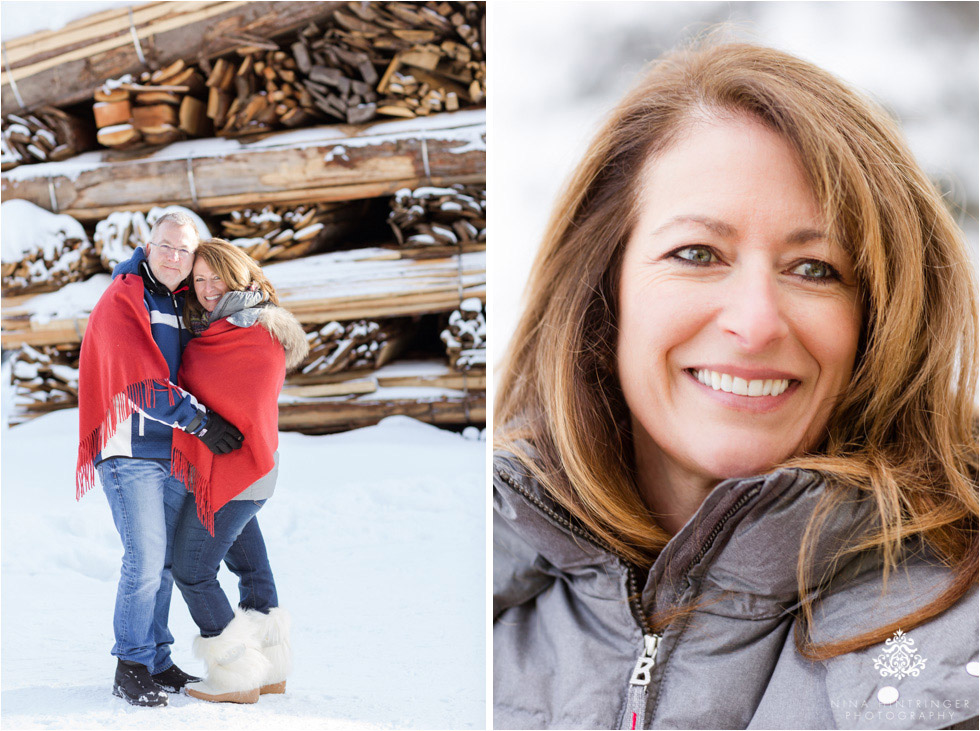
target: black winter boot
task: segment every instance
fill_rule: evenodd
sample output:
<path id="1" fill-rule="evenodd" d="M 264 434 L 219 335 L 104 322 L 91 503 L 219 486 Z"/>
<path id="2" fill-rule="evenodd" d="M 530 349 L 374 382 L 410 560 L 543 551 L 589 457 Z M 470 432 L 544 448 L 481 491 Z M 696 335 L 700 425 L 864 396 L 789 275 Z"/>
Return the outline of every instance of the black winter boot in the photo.
<path id="1" fill-rule="evenodd" d="M 200 682 L 202 678 L 190 675 L 183 671 L 175 665 L 164 671 L 152 675 L 152 680 L 158 685 L 168 691 L 179 693 L 184 686 L 189 683 Z"/>
<path id="2" fill-rule="evenodd" d="M 118 659 L 113 688 L 113 695 L 120 697 L 132 705 L 141 706 L 165 706 L 168 702 L 168 694 L 153 681 L 146 666 L 139 663 Z"/>

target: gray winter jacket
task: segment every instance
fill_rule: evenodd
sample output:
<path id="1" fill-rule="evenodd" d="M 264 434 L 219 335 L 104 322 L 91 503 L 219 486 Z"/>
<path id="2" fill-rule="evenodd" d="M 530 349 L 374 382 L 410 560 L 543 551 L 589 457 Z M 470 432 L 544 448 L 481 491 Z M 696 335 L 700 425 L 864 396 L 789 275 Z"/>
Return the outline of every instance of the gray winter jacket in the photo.
<path id="1" fill-rule="evenodd" d="M 494 461 L 494 728 L 577 728 L 932 729 L 948 727 L 977 728 L 978 597 L 976 588 L 937 618 L 888 643 L 820 662 L 807 661 L 796 651 L 793 634 L 798 606 L 796 566 L 802 531 L 826 485 L 815 473 L 784 470 L 762 477 L 728 480 L 718 485 L 645 575 L 615 556 L 547 496 L 511 455 L 497 452 Z M 951 573 L 920 553 L 891 575 L 884 593 L 880 568 L 870 555 L 851 560 L 838 572 L 836 585 L 816 603 L 812 637 L 818 642 L 851 637 L 905 615 L 945 588 Z M 836 512 L 821 536 L 815 556 L 825 561 L 867 522 L 869 504 L 856 498 Z M 686 618 L 672 623 L 662 636 L 644 635 L 642 619 L 671 605 L 695 603 L 700 606 Z"/>

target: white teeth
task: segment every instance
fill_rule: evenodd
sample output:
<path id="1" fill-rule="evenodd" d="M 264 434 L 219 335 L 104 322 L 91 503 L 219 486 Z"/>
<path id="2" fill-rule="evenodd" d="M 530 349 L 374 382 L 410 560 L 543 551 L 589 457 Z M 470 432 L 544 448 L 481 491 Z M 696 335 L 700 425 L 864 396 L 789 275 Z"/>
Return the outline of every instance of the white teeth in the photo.
<path id="1" fill-rule="evenodd" d="M 778 396 L 788 389 L 790 381 L 786 379 L 747 380 L 739 377 L 734 377 L 729 374 L 699 368 L 694 374 L 699 382 L 714 389 L 749 397 L 770 396 Z"/>

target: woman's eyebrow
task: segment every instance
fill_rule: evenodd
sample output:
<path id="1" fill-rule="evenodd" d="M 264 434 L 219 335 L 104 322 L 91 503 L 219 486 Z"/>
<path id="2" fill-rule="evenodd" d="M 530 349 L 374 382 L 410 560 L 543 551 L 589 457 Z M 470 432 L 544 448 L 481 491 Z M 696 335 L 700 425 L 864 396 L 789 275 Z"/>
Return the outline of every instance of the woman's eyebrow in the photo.
<path id="1" fill-rule="evenodd" d="M 736 235 L 737 229 L 732 225 L 720 220 L 707 216 L 692 214 L 679 214 L 671 218 L 651 233 L 654 237 L 674 226 L 693 223 L 702 226 L 723 237 L 730 238 Z"/>
<path id="2" fill-rule="evenodd" d="M 673 217 L 653 231 L 651 235 L 656 236 L 676 225 L 692 224 L 699 225 L 724 238 L 734 238 L 738 232 L 735 226 L 719 219 L 697 214 L 680 214 Z M 812 228 L 801 228 L 790 233 L 785 240 L 788 245 L 801 245 L 815 240 L 828 239 L 827 232 Z"/>

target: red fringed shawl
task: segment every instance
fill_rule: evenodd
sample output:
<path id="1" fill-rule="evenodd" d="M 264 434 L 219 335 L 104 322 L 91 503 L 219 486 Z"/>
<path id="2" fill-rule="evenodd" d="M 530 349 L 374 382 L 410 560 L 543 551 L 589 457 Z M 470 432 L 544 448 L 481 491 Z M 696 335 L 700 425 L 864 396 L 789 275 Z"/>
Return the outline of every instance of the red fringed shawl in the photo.
<path id="1" fill-rule="evenodd" d="M 243 447 L 225 455 L 214 455 L 199 439 L 178 430 L 174 431 L 171 472 L 194 492 L 199 518 L 213 536 L 213 514 L 260 478 L 269 473 L 274 467 L 273 455 L 278 447 L 278 396 L 284 383 L 285 371 L 284 347 L 259 323 L 242 329 L 222 318 L 189 343 L 183 352 L 178 384 L 238 428 L 244 436 Z"/>
<path id="2" fill-rule="evenodd" d="M 154 385 L 165 388 L 172 405 L 180 396 L 170 382 L 167 362 L 152 337 L 149 314 L 143 300 L 144 289 L 142 280 L 137 274 L 124 274 L 114 279 L 91 313 L 82 342 L 79 371 L 79 447 L 76 471 L 76 499 L 80 499 L 95 484 L 94 460 L 120 425 L 138 409 L 154 407 L 157 396 Z"/>

